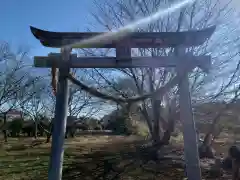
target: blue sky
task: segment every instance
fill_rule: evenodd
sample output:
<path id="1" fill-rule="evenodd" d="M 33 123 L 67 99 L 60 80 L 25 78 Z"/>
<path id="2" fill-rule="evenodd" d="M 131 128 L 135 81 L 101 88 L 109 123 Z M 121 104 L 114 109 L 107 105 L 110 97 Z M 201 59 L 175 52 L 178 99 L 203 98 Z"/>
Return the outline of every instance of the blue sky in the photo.
<path id="1" fill-rule="evenodd" d="M 54 31 L 86 31 L 86 28 L 90 26 L 90 24 L 93 20 L 90 13 L 93 8 L 94 10 L 94 4 L 93 0 L 42 0 L 38 1 L 34 0 L 1 0 L 0 7 L 0 41 L 3 40 L 9 42 L 13 47 L 26 46 L 30 49 L 30 56 L 42 56 L 46 55 L 50 52 L 58 51 L 58 49 L 54 49 L 43 47 L 38 40 L 35 39 L 31 33 L 29 26 L 34 26 L 45 30 Z M 239 7 L 239 0 L 234 0 L 232 6 Z M 41 73 L 45 70 L 42 69 L 34 69 L 40 73 Z M 93 31 L 100 31 L 101 28 L 96 27 Z M 32 59 L 26 64 L 33 64 Z M 220 1 L 223 2 L 224 0 Z"/>
<path id="2" fill-rule="evenodd" d="M 49 48 L 44 48 L 33 36 L 30 31 L 29 26 L 31 25 L 43 29 L 53 31 L 85 31 L 87 27 L 91 21 L 91 17 L 90 12 L 93 7 L 93 0 L 73 0 L 69 1 L 63 0 L 42 0 L 38 1 L 32 0 L 1 0 L 0 7 L 0 20 L 1 24 L 0 33 L 0 39 L 9 42 L 13 47 L 25 46 L 30 49 L 30 56 L 39 55 L 45 55 L 54 50 Z"/>
<path id="3" fill-rule="evenodd" d="M 9 42 L 12 46 L 17 48 L 22 46 L 30 49 L 30 57 L 37 56 L 45 56 L 50 52 L 59 51 L 59 49 L 47 48 L 42 46 L 39 41 L 34 38 L 30 31 L 30 25 L 43 29 L 51 31 L 86 31 L 86 28 L 90 26 L 90 23 L 94 21 L 91 16 L 91 11 L 95 8 L 93 0 L 69 0 L 71 1 L 63 0 L 42 0 L 38 1 L 34 0 L 1 0 L 0 7 L 0 41 L 3 40 Z M 34 69 L 34 71 L 43 74 L 48 70 L 45 69 Z M 233 0 L 232 6 L 238 7 L 239 0 Z M 28 64 L 33 64 L 32 59 L 31 59 L 25 63 Z M 100 31 L 101 28 L 96 27 L 93 31 Z"/>
<path id="4" fill-rule="evenodd" d="M 38 1 L 30 0 L 1 0 L 0 7 L 0 20 L 1 24 L 0 33 L 0 39 L 9 42 L 13 46 L 17 48 L 21 46 L 25 47 L 30 48 L 30 56 L 47 55 L 49 52 L 58 51 L 58 49 L 47 48 L 42 46 L 39 41 L 34 38 L 30 31 L 29 26 L 31 25 L 43 29 L 53 31 L 86 31 L 86 29 L 93 20 L 90 14 L 91 10 L 94 8 L 94 4 L 93 0 L 73 0 L 69 1 L 65 0 L 42 0 Z M 234 4 L 237 5 L 237 0 L 233 0 Z M 93 31 L 100 31 L 98 28 Z"/>
<path id="5" fill-rule="evenodd" d="M 58 51 L 60 49 L 47 48 L 42 46 L 39 41 L 35 39 L 30 30 L 30 25 L 42 29 L 52 31 L 86 31 L 87 27 L 91 27 L 91 23 L 93 20 L 90 13 L 94 6 L 93 0 L 73 0 L 69 1 L 65 0 L 42 0 L 38 1 L 34 0 L 1 0 L 0 5 L 0 41 L 5 41 L 10 43 L 13 48 L 24 47 L 30 48 L 30 57 L 37 56 L 44 56 L 51 52 Z M 34 68 L 35 73 L 45 75 L 48 69 L 38 69 Z M 25 63 L 31 65 L 34 63 L 31 59 Z M 100 29 L 94 29 L 94 31 L 99 31 Z"/>

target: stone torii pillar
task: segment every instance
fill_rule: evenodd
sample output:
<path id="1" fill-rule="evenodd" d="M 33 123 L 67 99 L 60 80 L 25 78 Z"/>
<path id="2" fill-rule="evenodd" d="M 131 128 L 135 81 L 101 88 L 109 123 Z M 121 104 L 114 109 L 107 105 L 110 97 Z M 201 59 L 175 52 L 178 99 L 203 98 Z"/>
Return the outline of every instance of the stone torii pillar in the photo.
<path id="1" fill-rule="evenodd" d="M 201 180 L 201 172 L 199 159 L 198 144 L 198 136 L 196 132 L 195 122 L 193 118 L 192 108 L 191 97 L 189 89 L 189 83 L 188 74 L 190 74 L 185 72 L 189 69 L 189 60 L 191 60 L 192 59 L 184 60 L 186 59 L 181 59 L 183 63 L 181 64 L 177 67 L 177 71 L 178 75 L 182 77 L 178 85 L 179 100 L 180 110 L 180 119 L 183 124 L 183 128 L 184 150 L 184 159 L 186 166 L 185 172 L 187 173 L 187 176 L 189 180 Z M 175 54 L 180 57 L 182 56 L 182 57 L 186 56 L 186 49 L 183 47 L 178 47 L 176 48 L 175 49 Z M 210 62 L 204 62 L 206 63 L 199 67 L 205 72 L 209 72 L 208 71 L 211 65 Z"/>
<path id="2" fill-rule="evenodd" d="M 53 125 L 53 129 L 52 140 L 53 138 L 51 149 L 52 154 L 51 152 L 49 167 L 48 179 L 51 180 L 60 180 L 62 176 L 62 166 L 63 162 L 64 150 L 63 148 L 66 130 L 67 113 L 68 107 L 69 87 L 69 83 L 67 78 L 66 77 L 70 71 L 70 67 L 66 66 L 63 66 L 59 68 L 59 77 L 57 85 L 56 103 L 55 109 L 55 113 Z M 62 61 L 67 63 L 70 59 L 71 48 L 63 48 L 61 49 Z"/>

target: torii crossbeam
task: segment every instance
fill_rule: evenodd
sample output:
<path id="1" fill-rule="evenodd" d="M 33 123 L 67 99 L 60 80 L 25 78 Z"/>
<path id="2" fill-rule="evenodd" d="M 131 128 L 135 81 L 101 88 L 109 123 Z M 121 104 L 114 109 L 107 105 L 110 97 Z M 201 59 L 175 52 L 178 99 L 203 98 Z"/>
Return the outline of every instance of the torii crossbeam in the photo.
<path id="1" fill-rule="evenodd" d="M 138 32 L 129 35 L 120 39 L 111 40 L 103 43 L 101 42 L 92 43 L 88 48 L 116 48 L 116 58 L 104 58 L 97 57 L 93 58 L 87 57 L 82 58 L 70 54 L 72 48 L 79 48 L 77 42 L 90 38 L 104 33 L 95 33 L 89 32 L 85 33 L 69 32 L 52 32 L 30 27 L 33 34 L 42 44 L 42 45 L 47 47 L 62 48 L 61 54 L 53 53 L 46 57 L 34 57 L 34 63 L 36 67 L 50 67 L 54 65 L 59 69 L 59 77 L 56 103 L 52 144 L 49 172 L 48 180 L 60 180 L 61 178 L 63 158 L 63 148 L 67 114 L 68 84 L 67 76 L 71 68 L 117 68 L 152 67 L 176 67 L 179 75 L 184 77 L 179 84 L 180 102 L 180 119 L 182 120 L 184 128 L 184 150 L 188 180 L 201 180 L 201 172 L 199 168 L 199 163 L 195 124 L 192 116 L 191 101 L 189 90 L 189 86 L 187 73 L 183 71 L 185 65 L 194 67 L 198 66 L 207 72 L 211 64 L 211 56 L 203 56 L 197 57 L 185 53 L 185 48 L 189 47 L 202 45 L 214 32 L 216 27 L 214 26 L 202 30 L 179 32 L 142 33 Z M 170 57 L 131 57 L 131 48 L 167 48 L 171 47 L 175 48 L 176 56 Z"/>

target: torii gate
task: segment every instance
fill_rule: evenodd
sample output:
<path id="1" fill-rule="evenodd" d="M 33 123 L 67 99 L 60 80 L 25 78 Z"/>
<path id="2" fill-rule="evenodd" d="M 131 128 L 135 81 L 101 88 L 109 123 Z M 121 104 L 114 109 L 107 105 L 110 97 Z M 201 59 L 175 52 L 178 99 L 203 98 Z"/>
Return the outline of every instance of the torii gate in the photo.
<path id="1" fill-rule="evenodd" d="M 92 37 L 103 34 L 90 32 L 83 33 L 73 32 L 50 32 L 31 27 L 31 31 L 36 38 L 40 41 L 43 46 L 57 48 L 61 48 L 61 53 L 52 53 L 45 57 L 34 57 L 34 63 L 35 67 L 46 68 L 50 68 L 54 66 L 59 69 L 58 89 L 57 91 L 53 134 L 52 139 L 52 144 L 48 180 L 61 180 L 62 175 L 63 151 L 64 138 L 66 126 L 68 98 L 69 94 L 67 77 L 71 68 L 125 68 L 148 67 L 177 67 L 178 76 L 182 78 L 180 82 L 175 80 L 172 84 L 165 88 L 165 90 L 179 83 L 180 105 L 180 119 L 182 120 L 184 128 L 184 150 L 187 176 L 189 180 L 201 180 L 201 171 L 199 167 L 199 163 L 197 142 L 197 138 L 195 128 L 195 124 L 193 119 L 190 94 L 189 89 L 188 72 L 197 66 L 206 72 L 209 70 L 211 63 L 211 56 L 195 56 L 185 53 L 187 47 L 202 45 L 214 32 L 216 27 L 213 26 L 202 30 L 194 30 L 182 32 L 136 32 L 128 35 L 117 40 L 113 40 L 106 42 L 99 42 L 93 43 L 87 48 L 116 48 L 116 57 L 79 57 L 75 54 L 71 54 L 71 48 L 79 48 L 77 45 L 71 46 L 73 44 Z M 175 56 L 146 57 L 131 57 L 131 48 L 167 48 L 170 47 L 175 48 Z M 160 91 L 157 93 L 163 93 L 164 91 Z"/>

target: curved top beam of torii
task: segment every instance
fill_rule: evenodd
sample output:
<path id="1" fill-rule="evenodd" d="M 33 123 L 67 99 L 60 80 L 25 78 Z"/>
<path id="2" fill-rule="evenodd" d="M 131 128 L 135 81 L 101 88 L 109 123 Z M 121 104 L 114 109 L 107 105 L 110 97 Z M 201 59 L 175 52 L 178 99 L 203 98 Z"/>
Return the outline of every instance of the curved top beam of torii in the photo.
<path id="1" fill-rule="evenodd" d="M 128 34 L 129 35 L 117 40 L 111 40 L 108 42 L 99 42 L 92 44 L 90 48 L 115 48 L 117 43 L 117 42 L 126 41 L 127 39 L 129 47 L 134 48 L 148 48 L 161 47 L 163 48 L 181 46 L 189 47 L 192 46 L 197 46 L 203 44 L 214 32 L 217 26 L 213 26 L 199 30 L 193 30 L 178 32 L 136 32 Z M 64 46 L 71 45 L 78 42 L 91 38 L 98 35 L 104 34 L 105 33 L 93 32 L 56 32 L 43 30 L 30 26 L 31 31 L 35 38 L 39 40 L 43 46 L 56 48 L 60 48 Z M 78 48 L 75 45 L 74 48 Z"/>

